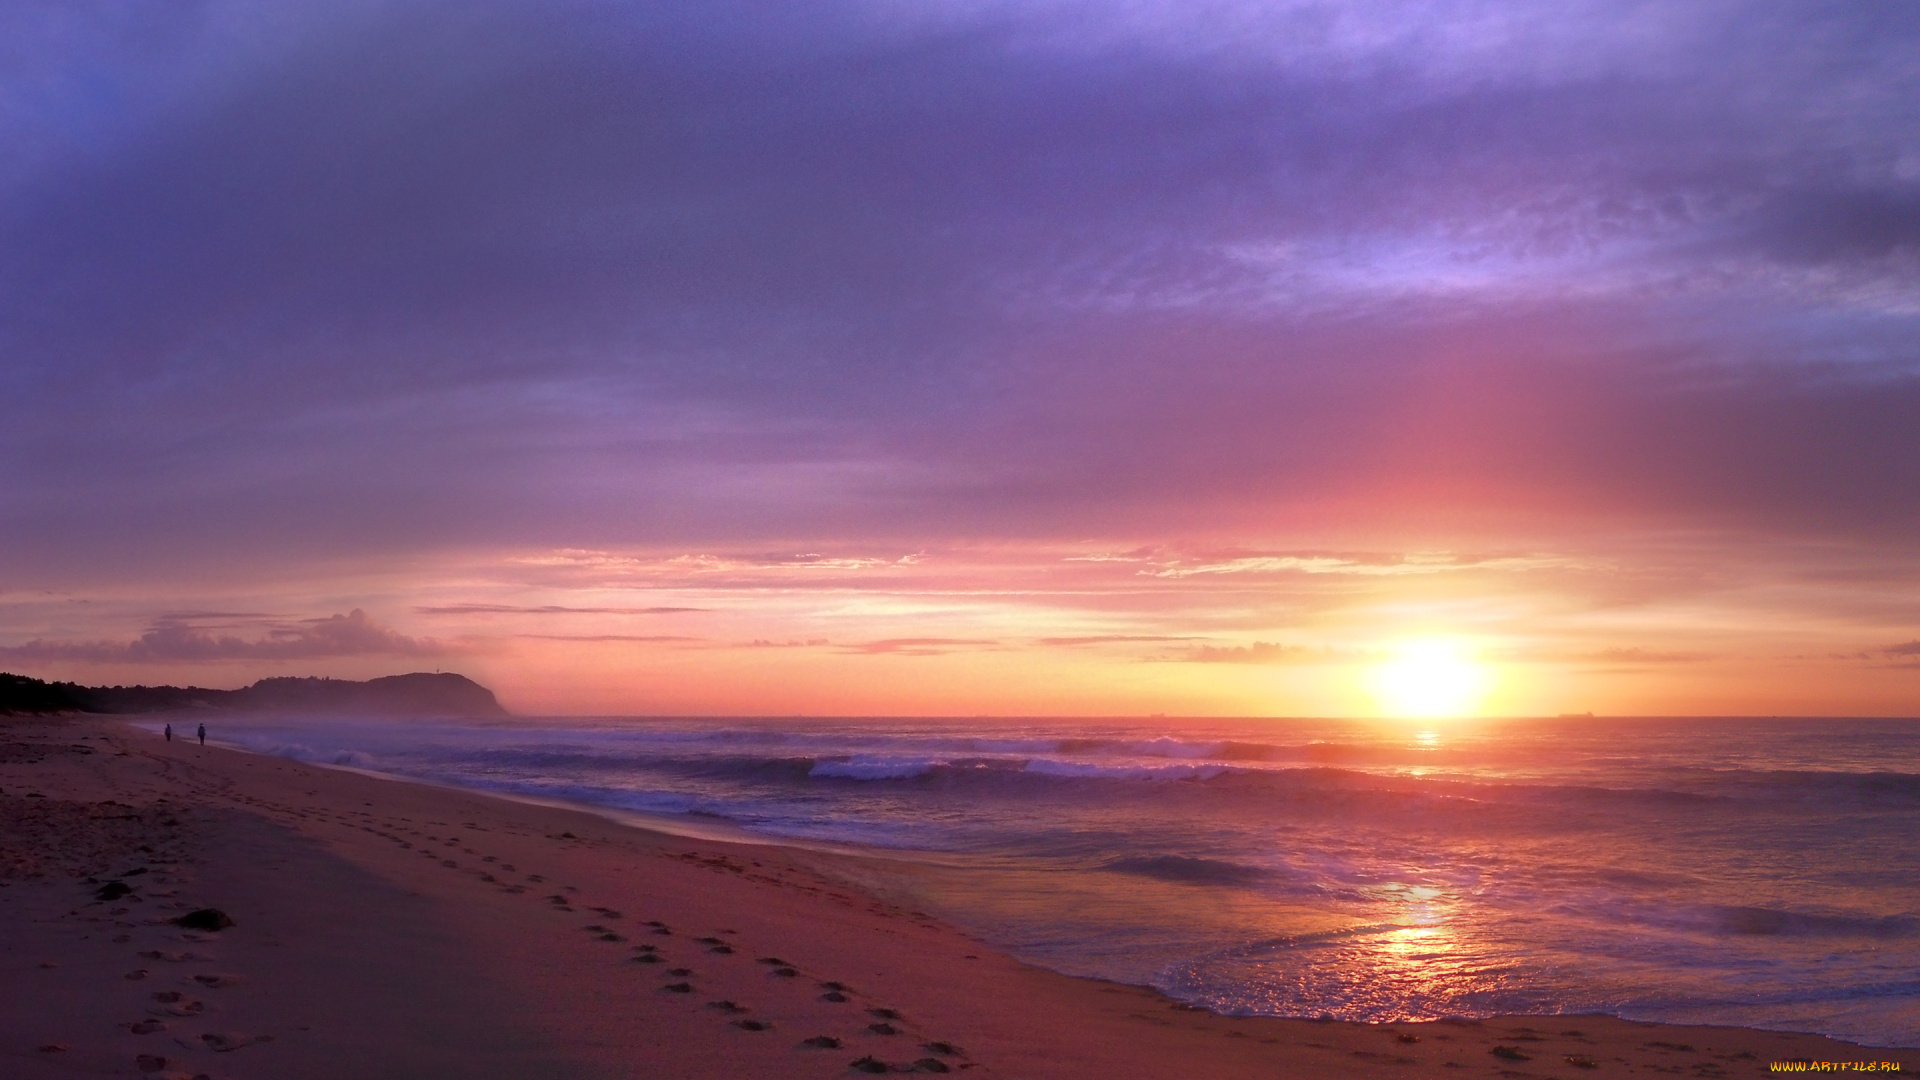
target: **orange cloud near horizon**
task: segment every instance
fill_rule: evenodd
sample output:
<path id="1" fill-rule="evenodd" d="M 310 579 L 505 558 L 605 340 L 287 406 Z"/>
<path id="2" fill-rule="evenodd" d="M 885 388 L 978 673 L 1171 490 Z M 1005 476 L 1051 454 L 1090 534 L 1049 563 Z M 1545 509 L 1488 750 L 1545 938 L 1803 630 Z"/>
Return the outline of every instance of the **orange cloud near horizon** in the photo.
<path id="1" fill-rule="evenodd" d="M 461 671 L 492 687 L 522 715 L 1381 715 L 1377 670 L 1408 640 L 1441 636 L 1459 643 L 1487 677 L 1477 714 L 1913 715 L 1920 712 L 1920 643 L 1877 581 L 1810 589 L 1804 557 L 1784 568 L 1753 552 L 1740 564 L 1699 540 L 1582 551 L 1449 552 L 1077 544 L 984 545 L 890 551 L 815 544 L 784 554 L 572 549 L 451 554 L 380 573 L 164 595 L 76 595 L 10 604 L 0 665 L 29 675 L 96 683 L 166 682 L 229 686 L 280 673 L 361 678 L 427 667 Z"/>

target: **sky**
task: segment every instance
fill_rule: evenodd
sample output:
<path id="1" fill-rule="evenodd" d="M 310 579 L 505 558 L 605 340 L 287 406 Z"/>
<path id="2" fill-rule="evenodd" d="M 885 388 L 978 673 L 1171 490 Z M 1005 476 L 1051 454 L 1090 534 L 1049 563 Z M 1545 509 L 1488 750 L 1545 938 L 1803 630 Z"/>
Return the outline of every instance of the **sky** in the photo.
<path id="1" fill-rule="evenodd" d="M 466 672 L 523 714 L 1373 715 L 1369 675 L 1411 641 L 1442 641 L 1482 666 L 1484 713 L 1920 715 L 1920 3 L 1679 2 L 878 0 L 676 3 L 641 0 L 24 0 L 0 6 L 0 669 L 89 683 L 239 685 L 264 676 Z"/>

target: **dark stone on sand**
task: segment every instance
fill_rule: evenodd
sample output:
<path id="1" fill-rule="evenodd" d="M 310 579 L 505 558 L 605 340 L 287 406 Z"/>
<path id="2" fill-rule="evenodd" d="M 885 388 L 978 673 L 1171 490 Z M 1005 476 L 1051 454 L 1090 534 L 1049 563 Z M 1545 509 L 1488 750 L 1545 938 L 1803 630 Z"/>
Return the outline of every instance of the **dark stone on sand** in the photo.
<path id="1" fill-rule="evenodd" d="M 798 973 L 796 969 L 789 967 L 775 968 L 770 974 L 777 977 L 797 977 Z"/>
<path id="2" fill-rule="evenodd" d="M 698 943 L 710 945 L 719 945 L 724 943 L 721 938 L 710 936 L 693 939 Z"/>
<path id="3" fill-rule="evenodd" d="M 708 951 L 713 954 L 730 955 L 735 951 L 732 947 L 725 945 L 719 945 L 711 948 Z"/>
<path id="4" fill-rule="evenodd" d="M 732 1000 L 722 1000 L 708 1003 L 709 1007 L 728 1013 L 739 1013 L 749 1011 Z"/>
<path id="5" fill-rule="evenodd" d="M 775 966 L 788 966 L 789 962 L 776 957 L 761 957 L 756 960 L 757 963 L 765 964 Z"/>
<path id="6" fill-rule="evenodd" d="M 896 1035 L 899 1033 L 897 1028 L 890 1024 L 885 1022 L 879 1022 L 868 1025 L 868 1030 L 873 1033 L 881 1035 L 890 1036 Z"/>
<path id="7" fill-rule="evenodd" d="M 617 933 L 608 932 L 599 935 L 597 940 L 608 942 L 620 942 L 626 940 L 623 936 Z"/>
<path id="8" fill-rule="evenodd" d="M 172 920 L 173 924 L 186 929 L 216 932 L 236 925 L 232 918 L 218 909 L 206 908 L 193 911 Z"/>
<path id="9" fill-rule="evenodd" d="M 889 1072 L 890 1068 L 886 1063 L 870 1056 L 866 1056 L 851 1063 L 850 1067 L 857 1071 L 876 1074 Z"/>
<path id="10" fill-rule="evenodd" d="M 1525 1061 L 1532 1060 L 1530 1056 L 1522 1053 L 1517 1047 L 1496 1045 L 1488 1052 L 1492 1055 L 1506 1060 L 1519 1061 Z"/>
<path id="11" fill-rule="evenodd" d="M 814 1048 L 825 1049 L 839 1049 L 842 1045 L 841 1040 L 833 1036 L 819 1035 L 803 1040 L 801 1045 Z"/>
<path id="12" fill-rule="evenodd" d="M 680 982 L 679 983 L 669 984 L 662 988 L 664 991 L 673 993 L 688 994 L 692 992 L 694 988 L 690 983 Z"/>
<path id="13" fill-rule="evenodd" d="M 846 994 L 836 991 L 831 991 L 821 996 L 823 1000 L 831 1002 L 842 1003 L 850 1000 Z"/>
<path id="14" fill-rule="evenodd" d="M 141 1054 L 136 1056 L 135 1063 L 139 1071 L 143 1073 L 150 1073 L 159 1072 L 167 1068 L 170 1062 L 165 1056 L 151 1054 Z"/>
<path id="15" fill-rule="evenodd" d="M 116 900 L 131 894 L 134 890 L 124 882 L 116 880 L 107 882 L 96 891 L 96 899 L 103 902 Z"/>
<path id="16" fill-rule="evenodd" d="M 653 953 L 642 953 L 632 958 L 634 962 L 651 964 L 664 962 L 663 958 L 657 954 Z"/>
<path id="17" fill-rule="evenodd" d="M 912 1071 L 919 1072 L 943 1074 L 951 1072 L 951 1067 L 936 1058 L 929 1057 L 918 1060 L 912 1065 Z"/>
<path id="18" fill-rule="evenodd" d="M 733 1025 L 744 1030 L 756 1032 L 770 1030 L 773 1026 L 770 1022 L 759 1020 L 748 1019 L 735 1021 Z"/>
<path id="19" fill-rule="evenodd" d="M 934 1053 L 949 1056 L 963 1056 L 963 1050 L 955 1045 L 944 1041 L 934 1041 L 923 1044 L 923 1048 Z"/>
<path id="20" fill-rule="evenodd" d="M 901 1015 L 899 1011 L 889 1008 L 874 1008 L 868 1010 L 870 1015 L 885 1020 L 891 1020 L 900 1019 Z"/>
<path id="21" fill-rule="evenodd" d="M 683 967 L 671 969 L 666 974 L 676 977 L 684 977 L 689 976 L 693 973 L 691 969 Z"/>
<path id="22" fill-rule="evenodd" d="M 148 1034 L 166 1029 L 166 1025 L 161 1021 L 154 1019 L 148 1019 L 127 1025 L 130 1033 L 138 1035 Z"/>
<path id="23" fill-rule="evenodd" d="M 823 989 L 839 992 L 848 990 L 850 988 L 843 983 L 836 981 L 826 981 L 819 984 Z"/>

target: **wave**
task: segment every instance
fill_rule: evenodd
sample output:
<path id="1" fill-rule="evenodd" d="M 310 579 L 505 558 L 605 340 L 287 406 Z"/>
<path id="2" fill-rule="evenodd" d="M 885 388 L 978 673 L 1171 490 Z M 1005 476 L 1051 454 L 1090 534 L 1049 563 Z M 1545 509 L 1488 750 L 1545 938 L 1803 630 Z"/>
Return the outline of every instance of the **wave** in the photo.
<path id="1" fill-rule="evenodd" d="M 1128 780 L 1207 780 L 1224 774 L 1230 770 L 1225 766 L 1181 765 L 1108 765 L 1095 763 L 1053 760 L 1036 758 L 1028 761 L 1022 771 L 1047 776 L 1077 779 Z"/>
<path id="2" fill-rule="evenodd" d="M 1181 883 L 1245 886 L 1258 883 L 1271 875 L 1262 868 L 1224 860 L 1174 855 L 1159 855 L 1115 859 L 1100 866 L 1101 870 Z"/>
<path id="3" fill-rule="evenodd" d="M 1275 745 L 1175 740 L 1084 740 L 872 739 L 841 754 L 798 742 L 750 745 L 740 738 L 706 740 L 703 745 L 733 752 L 687 752 L 694 739 L 662 740 L 412 746 L 392 762 L 387 754 L 349 748 L 320 749 L 306 743 L 258 741 L 255 750 L 304 760 L 366 768 L 456 769 L 536 776 L 619 777 L 626 787 L 650 774 L 723 784 L 790 785 L 827 781 L 912 782 L 939 786 L 996 785 L 1006 794 L 1076 783 L 1188 782 L 1227 798 L 1283 800 L 1297 808 L 1316 801 L 1347 812 L 1382 813 L 1418 805 L 1429 810 L 1477 811 L 1550 807 L 1638 812 L 1757 802 L 1840 809 L 1920 807 L 1920 775 L 1896 772 L 1685 770 L 1649 773 L 1641 785 L 1519 780 L 1279 762 Z M 930 742 L 952 747 L 952 752 L 930 752 Z"/>
<path id="4" fill-rule="evenodd" d="M 1863 937 L 1881 939 L 1910 937 L 1920 932 L 1920 920 L 1910 916 L 1853 916 L 1812 914 L 1767 908 L 1729 906 L 1709 910 L 1717 929 L 1727 934 L 1805 937 Z"/>
<path id="5" fill-rule="evenodd" d="M 808 777 L 864 780 L 882 780 L 905 779 L 922 776 L 948 763 L 924 758 L 899 758 L 860 757 L 843 761 L 817 760 L 808 771 Z"/>

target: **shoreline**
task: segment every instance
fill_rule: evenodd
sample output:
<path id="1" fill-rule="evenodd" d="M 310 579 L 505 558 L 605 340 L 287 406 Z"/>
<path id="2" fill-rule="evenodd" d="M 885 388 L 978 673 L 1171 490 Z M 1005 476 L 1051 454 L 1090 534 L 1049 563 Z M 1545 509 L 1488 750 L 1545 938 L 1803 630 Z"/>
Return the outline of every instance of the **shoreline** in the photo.
<path id="1" fill-rule="evenodd" d="M 849 1076 L 874 1068 L 1014 1077 L 1304 1076 L 1493 1073 L 1513 1078 L 1655 1071 L 1711 1076 L 1769 1072 L 1769 1061 L 1873 1062 L 1920 1069 L 1920 1049 L 1862 1047 L 1817 1035 L 1562 1015 L 1382 1024 L 1216 1015 L 1143 987 L 1064 975 L 1020 962 L 930 916 L 887 903 L 804 864 L 824 853 L 769 841 L 690 837 L 576 807 L 219 747 L 164 742 L 123 718 L 0 718 L 0 804 L 9 826 L 0 913 L 9 984 L 32 988 L 31 1002 L 0 1020 L 0 1058 L 13 1076 L 125 1075 L 147 1055 L 151 1075 L 180 1078 L 367 1076 Z M 227 911 L 238 925 L 216 934 L 179 929 L 166 919 L 202 905 Z M 133 890 L 114 902 L 93 898 L 109 879 Z"/>

